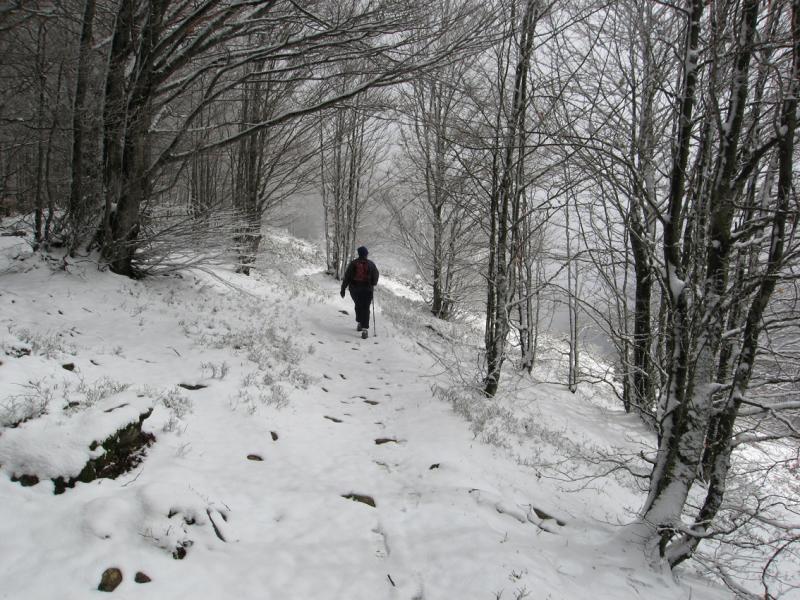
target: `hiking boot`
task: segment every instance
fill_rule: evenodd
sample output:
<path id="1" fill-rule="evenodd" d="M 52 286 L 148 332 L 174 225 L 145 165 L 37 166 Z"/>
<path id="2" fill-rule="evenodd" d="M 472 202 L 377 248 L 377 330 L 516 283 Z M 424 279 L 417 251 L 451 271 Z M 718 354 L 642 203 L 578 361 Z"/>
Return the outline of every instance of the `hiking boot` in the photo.
<path id="1" fill-rule="evenodd" d="M 363 329 L 363 328 L 360 323 L 359 325 L 358 323 L 357 328 L 357 332 L 361 332 Z"/>
<path id="2" fill-rule="evenodd" d="M 368 337 L 368 330 L 364 329 L 362 329 L 361 334 L 361 338 L 363 339 L 367 339 Z"/>

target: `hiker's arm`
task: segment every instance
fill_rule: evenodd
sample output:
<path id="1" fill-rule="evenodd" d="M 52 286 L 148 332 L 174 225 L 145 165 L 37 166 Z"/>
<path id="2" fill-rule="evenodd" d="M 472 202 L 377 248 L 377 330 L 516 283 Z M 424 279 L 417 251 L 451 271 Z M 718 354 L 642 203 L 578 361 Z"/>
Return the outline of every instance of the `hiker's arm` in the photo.
<path id="1" fill-rule="evenodd" d="M 342 279 L 340 294 L 343 296 L 347 287 L 350 283 L 353 273 L 353 263 L 351 262 L 346 269 Z"/>
<path id="2" fill-rule="evenodd" d="M 379 272 L 377 266 L 373 263 L 371 264 L 372 268 L 372 271 L 371 284 L 373 287 L 377 285 L 379 277 Z"/>

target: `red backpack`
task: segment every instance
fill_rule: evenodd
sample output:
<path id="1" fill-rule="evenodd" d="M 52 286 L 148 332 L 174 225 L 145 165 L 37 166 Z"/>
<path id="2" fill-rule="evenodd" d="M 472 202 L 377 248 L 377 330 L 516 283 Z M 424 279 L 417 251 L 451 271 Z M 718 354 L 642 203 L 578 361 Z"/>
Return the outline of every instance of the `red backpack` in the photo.
<path id="1" fill-rule="evenodd" d="M 360 283 L 369 283 L 370 279 L 369 274 L 369 262 L 365 259 L 356 259 L 354 267 L 353 282 Z"/>

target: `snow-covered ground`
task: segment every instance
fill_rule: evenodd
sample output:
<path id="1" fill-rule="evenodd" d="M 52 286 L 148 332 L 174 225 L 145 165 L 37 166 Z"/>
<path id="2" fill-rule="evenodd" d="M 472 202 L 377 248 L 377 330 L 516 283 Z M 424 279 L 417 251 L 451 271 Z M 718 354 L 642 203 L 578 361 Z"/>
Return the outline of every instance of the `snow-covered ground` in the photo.
<path id="1" fill-rule="evenodd" d="M 500 399 L 480 401 L 448 385 L 460 366 L 468 377 L 472 368 L 451 351 L 452 343 L 470 343 L 470 331 L 434 321 L 400 284 L 385 281 L 377 296 L 377 336 L 362 341 L 355 330 L 351 301 L 339 298 L 338 283 L 324 275 L 311 247 L 287 238 L 271 240 L 260 271 L 248 279 L 222 267 L 136 281 L 97 271 L 91 263 L 49 265 L 19 238 L 0 239 L 0 599 L 85 599 L 94 596 L 104 570 L 120 568 L 124 581 L 113 593 L 117 598 L 201 599 L 412 599 L 441 600 L 730 598 L 730 593 L 684 570 L 677 579 L 644 566 L 639 549 L 619 544 L 621 526 L 631 520 L 643 497 L 623 477 L 590 477 L 593 466 L 581 456 L 635 452 L 650 436 L 598 386 L 570 394 L 559 385 L 509 377 Z M 51 477 L 75 477 L 88 459 L 103 453 L 89 446 L 152 408 L 142 427 L 156 437 L 137 467 L 117 478 L 80 483 L 55 496 Z M 559 358 L 544 352 L 537 379 L 558 381 Z M 35 474 L 42 481 L 26 488 L 11 478 Z M 135 583 L 135 574 L 145 573 L 151 582 Z"/>

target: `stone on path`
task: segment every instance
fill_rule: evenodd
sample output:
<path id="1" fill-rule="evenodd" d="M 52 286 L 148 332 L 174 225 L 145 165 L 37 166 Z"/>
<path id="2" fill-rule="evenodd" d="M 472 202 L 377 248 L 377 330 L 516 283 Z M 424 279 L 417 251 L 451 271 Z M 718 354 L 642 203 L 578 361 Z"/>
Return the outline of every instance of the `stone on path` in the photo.
<path id="1" fill-rule="evenodd" d="M 351 493 L 342 495 L 343 498 L 348 499 L 366 504 L 372 507 L 376 507 L 375 500 L 371 496 L 359 494 Z"/>
<path id="2" fill-rule="evenodd" d="M 105 570 L 102 575 L 100 583 L 97 589 L 104 592 L 112 592 L 119 586 L 123 579 L 122 573 L 120 569 L 115 567 L 112 567 Z"/>
<path id="3" fill-rule="evenodd" d="M 134 582 L 141 584 L 148 583 L 152 581 L 150 577 L 144 573 L 140 571 L 138 572 L 137 572 L 134 578 Z"/>

